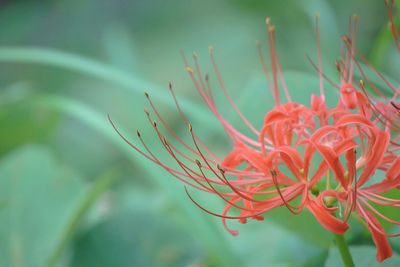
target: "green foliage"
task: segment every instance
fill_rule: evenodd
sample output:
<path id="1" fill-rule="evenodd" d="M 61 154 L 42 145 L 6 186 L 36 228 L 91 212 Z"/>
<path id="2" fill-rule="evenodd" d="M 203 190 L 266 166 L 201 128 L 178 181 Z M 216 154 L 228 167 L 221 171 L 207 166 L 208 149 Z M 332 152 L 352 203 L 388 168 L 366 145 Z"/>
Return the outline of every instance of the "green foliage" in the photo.
<path id="1" fill-rule="evenodd" d="M 44 266 L 59 242 L 69 219 L 73 214 L 81 198 L 85 196 L 84 186 L 80 177 L 69 169 L 57 162 L 48 149 L 38 146 L 27 146 L 15 151 L 0 162 L 0 194 L 3 205 L 0 211 L 0 239 L 2 243 L 2 248 L 0 254 L 0 266 L 25 266 L 29 267 Z"/>
<path id="2" fill-rule="evenodd" d="M 0 125 L 5 125 L 0 132 L 0 153 L 5 153 L 25 143 L 34 142 L 45 142 L 49 137 L 52 131 L 56 126 L 58 119 L 55 113 L 48 113 L 38 109 L 33 109 L 29 106 L 30 102 L 28 98 L 30 96 L 25 96 L 21 99 L 14 99 L 6 92 L 0 95 L 1 100 L 0 107 Z M 9 91 L 13 90 L 14 92 L 18 90 L 18 88 L 14 87 L 7 90 Z"/>
<path id="3" fill-rule="evenodd" d="M 388 259 L 381 263 L 378 263 L 375 257 L 376 253 L 376 248 L 371 246 L 350 246 L 350 252 L 354 260 L 354 264 L 358 267 L 395 267 L 400 265 L 400 256 L 394 253 L 393 257 Z M 344 266 L 339 255 L 339 252 L 336 247 L 332 247 L 329 251 L 329 255 L 327 260 L 325 263 L 324 267 L 335 267 Z"/>
<path id="4" fill-rule="evenodd" d="M 74 258 L 71 265 L 78 267 L 92 266 L 105 267 L 118 266 L 122 267 L 135 266 L 158 266 L 163 267 L 172 266 L 184 266 L 192 264 L 201 264 L 202 253 L 196 241 L 191 237 L 186 235 L 175 225 L 168 221 L 168 219 L 156 214 L 140 211 L 126 212 L 110 217 L 79 236 L 74 245 Z"/>

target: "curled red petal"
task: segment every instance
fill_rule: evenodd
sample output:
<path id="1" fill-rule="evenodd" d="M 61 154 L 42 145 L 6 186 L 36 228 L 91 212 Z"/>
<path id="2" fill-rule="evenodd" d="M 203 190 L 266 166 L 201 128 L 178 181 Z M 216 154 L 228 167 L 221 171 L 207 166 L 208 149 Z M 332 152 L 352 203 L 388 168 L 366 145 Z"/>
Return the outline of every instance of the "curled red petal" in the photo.
<path id="1" fill-rule="evenodd" d="M 387 179 L 391 180 L 395 180 L 395 179 L 399 178 L 400 174 L 400 156 L 398 156 L 395 161 L 394 161 L 389 169 L 386 174 Z"/>
<path id="2" fill-rule="evenodd" d="M 380 222 L 366 210 L 359 204 L 357 209 L 362 217 L 366 220 L 368 227 L 368 228 L 372 235 L 372 237 L 377 249 L 376 259 L 380 262 L 392 256 L 392 249 L 388 241 L 387 237 L 383 234 L 380 232 L 384 232 L 384 230 Z M 374 228 L 377 228 L 381 231 L 378 231 Z"/>
<path id="3" fill-rule="evenodd" d="M 376 139 L 371 149 L 371 152 L 369 156 L 366 160 L 367 163 L 357 183 L 358 188 L 359 187 L 365 183 L 375 172 L 377 170 L 381 163 L 388 146 L 390 139 L 389 133 L 380 131 L 376 133 Z"/>
<path id="4" fill-rule="evenodd" d="M 326 207 L 318 203 L 314 200 L 310 199 L 307 203 L 307 207 L 310 211 L 313 214 L 320 224 L 328 230 L 334 233 L 338 234 L 342 234 L 346 232 L 349 227 L 347 223 L 342 221 L 335 217 L 332 213 L 328 211 Z"/>

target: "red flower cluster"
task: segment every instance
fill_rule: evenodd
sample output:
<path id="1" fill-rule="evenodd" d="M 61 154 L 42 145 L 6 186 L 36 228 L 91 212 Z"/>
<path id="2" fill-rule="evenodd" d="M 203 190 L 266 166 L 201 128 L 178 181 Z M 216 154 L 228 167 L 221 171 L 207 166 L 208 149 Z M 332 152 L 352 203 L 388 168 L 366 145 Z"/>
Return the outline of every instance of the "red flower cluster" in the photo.
<path id="1" fill-rule="evenodd" d="M 152 110 L 164 128 L 171 134 L 182 149 L 167 140 L 160 127 L 151 117 L 150 112 L 146 111 L 148 118 L 165 149 L 177 163 L 178 168 L 171 167 L 163 163 L 152 151 L 138 132 L 138 136 L 144 148 L 134 145 L 118 132 L 125 141 L 141 154 L 183 182 L 197 189 L 216 195 L 225 201 L 225 208 L 219 213 L 213 212 L 203 207 L 188 193 L 191 200 L 200 208 L 211 214 L 222 218 L 223 225 L 232 235 L 237 235 L 237 231 L 229 228 L 226 223 L 227 219 L 233 219 L 245 224 L 248 219 L 263 220 L 263 214 L 277 207 L 285 206 L 295 215 L 307 210 L 312 213 L 321 225 L 333 233 L 342 234 L 349 230 L 348 220 L 352 214 L 357 218 L 365 222 L 377 247 L 377 258 L 379 262 L 393 255 L 387 237 L 397 235 L 386 233 L 381 224 L 381 220 L 394 224 L 400 224 L 380 212 L 380 206 L 400 207 L 400 200 L 388 198 L 384 194 L 400 185 L 400 160 L 397 143 L 392 137 L 390 124 L 387 119 L 390 112 L 382 112 L 378 103 L 372 103 L 364 93 L 366 85 L 362 82 L 353 82 L 355 68 L 369 84 L 375 86 L 364 74 L 357 58 L 362 57 L 356 50 L 354 38 L 357 22 L 353 21 L 349 35 L 343 38 L 342 58 L 336 63 L 341 79 L 337 85 L 323 75 L 319 39 L 319 31 L 317 22 L 318 63 L 314 64 L 320 77 L 320 96 L 311 95 L 311 107 L 292 101 L 282 73 L 281 67 L 275 47 L 275 28 L 267 18 L 267 30 L 269 43 L 270 73 L 259 48 L 261 62 L 275 101 L 275 107 L 266 114 L 260 128 L 253 126 L 236 105 L 225 87 L 211 49 L 210 54 L 217 80 L 229 104 L 253 134 L 253 137 L 244 135 L 222 115 L 215 101 L 207 74 L 204 79 L 195 54 L 193 67 L 185 60 L 186 68 L 198 92 L 210 110 L 218 120 L 233 143 L 233 149 L 221 160 L 198 137 L 179 105 L 171 87 L 171 92 L 182 120 L 187 124 L 193 143 L 189 144 L 179 137 L 166 122 L 147 94 Z M 336 106 L 328 107 L 324 93 L 324 80 L 331 82 L 339 91 Z M 286 100 L 282 101 L 280 95 L 282 89 Z"/>

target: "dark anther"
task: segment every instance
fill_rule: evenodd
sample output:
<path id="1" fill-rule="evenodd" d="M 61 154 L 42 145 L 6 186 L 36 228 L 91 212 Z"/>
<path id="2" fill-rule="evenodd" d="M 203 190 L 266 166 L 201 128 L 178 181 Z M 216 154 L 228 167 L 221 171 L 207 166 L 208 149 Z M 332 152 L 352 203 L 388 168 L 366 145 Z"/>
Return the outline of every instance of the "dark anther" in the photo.
<path id="1" fill-rule="evenodd" d="M 198 166 L 201 167 L 202 167 L 202 165 L 200 161 L 196 159 L 195 161 Z"/>

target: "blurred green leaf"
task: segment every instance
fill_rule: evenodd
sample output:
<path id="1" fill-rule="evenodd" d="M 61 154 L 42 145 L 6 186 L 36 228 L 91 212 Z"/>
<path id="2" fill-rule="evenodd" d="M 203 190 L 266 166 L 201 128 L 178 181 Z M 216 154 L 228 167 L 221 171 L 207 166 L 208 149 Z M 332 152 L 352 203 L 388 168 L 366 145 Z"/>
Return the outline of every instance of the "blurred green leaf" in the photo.
<path id="1" fill-rule="evenodd" d="M 57 244 L 68 222 L 84 192 L 83 185 L 77 175 L 59 164 L 48 150 L 39 146 L 27 146 L 12 153 L 0 162 L 0 202 L 5 202 L 4 207 L 0 211 L 0 239 L 4 245 L 0 251 L 0 266 L 37 267 L 43 266 Z"/>
<path id="2" fill-rule="evenodd" d="M 322 227 L 309 211 L 305 211 L 298 215 L 293 214 L 285 208 L 283 208 L 272 210 L 269 214 L 268 218 L 272 220 L 276 223 L 301 237 L 301 238 L 319 246 L 327 248 L 331 243 L 333 238 L 331 233 Z"/>
<path id="3" fill-rule="evenodd" d="M 250 221 L 244 225 L 237 223 L 236 229 L 240 231 L 239 236 L 231 239 L 241 257 L 246 259 L 246 267 L 256 267 L 260 266 L 260 262 L 267 262 L 269 266 L 275 264 L 288 264 L 283 266 L 297 266 L 295 267 L 305 266 L 310 267 L 304 263 L 311 263 L 313 259 L 320 262 L 319 255 L 323 252 L 328 250 L 318 245 L 314 244 L 302 236 L 292 233 L 294 232 L 282 225 L 282 222 L 273 219 L 267 214 L 265 221 L 261 222 L 255 221 Z M 253 248 L 269 248 L 260 253 L 260 250 Z M 326 260 L 324 257 L 322 263 Z M 286 219 L 291 221 L 291 218 Z M 232 226 L 235 223 L 231 222 Z"/>
<path id="4" fill-rule="evenodd" d="M 11 93 L 17 93 L 19 90 L 18 86 L 13 86 L 1 92 L 0 97 L 0 125 L 2 125 L 2 129 L 0 132 L 0 153 L 4 153 L 22 144 L 29 142 L 40 142 L 46 140 L 52 132 L 58 121 L 58 117 L 56 114 L 44 112 L 39 109 L 32 110 L 29 104 L 29 99 L 30 95 L 25 93 L 20 93 L 24 95 L 14 96 L 16 95 Z"/>
<path id="5" fill-rule="evenodd" d="M 197 243 L 165 218 L 161 216 L 142 211 L 126 212 L 111 217 L 100 223 L 81 235 L 77 240 L 74 246 L 74 254 L 72 266 L 79 267 L 93 266 L 100 267 L 112 267 L 116 266 L 120 267 L 137 266 L 161 267 L 186 266 L 195 265 L 199 259 L 204 257 Z"/>
<path id="6" fill-rule="evenodd" d="M 112 183 L 115 179 L 116 175 L 114 170 L 111 170 L 103 175 L 95 181 L 91 187 L 86 193 L 77 206 L 77 207 L 73 213 L 70 217 L 66 226 L 63 232 L 60 236 L 56 245 L 55 245 L 52 253 L 48 259 L 46 266 L 49 267 L 55 266 L 60 257 L 64 251 L 73 234 L 74 234 L 82 218 L 88 210 L 101 194 L 109 188 Z"/>
<path id="7" fill-rule="evenodd" d="M 174 102 L 168 90 L 142 80 L 131 73 L 123 71 L 117 68 L 78 55 L 49 49 L 40 48 L 18 47 L 0 47 L 0 62 L 6 62 L 32 64 L 47 65 L 76 71 L 83 74 L 90 75 L 98 79 L 108 81 L 120 85 L 134 93 L 138 93 L 142 95 L 144 91 L 148 91 L 153 99 L 167 104 L 175 108 Z M 209 122 L 209 116 L 202 112 L 202 108 L 199 108 L 198 105 L 186 99 L 178 98 L 181 104 L 187 114 L 191 114 L 193 118 Z"/>
<path id="8" fill-rule="evenodd" d="M 400 259 L 399 255 L 395 254 L 390 258 L 381 263 L 377 262 L 375 255 L 376 255 L 376 248 L 371 246 L 350 246 L 350 252 L 353 258 L 354 262 L 357 267 L 396 267 L 400 266 Z M 337 267 L 344 266 L 338 250 L 334 245 L 330 250 L 328 258 L 325 263 L 324 267 Z"/>
<path id="9" fill-rule="evenodd" d="M 323 252 L 312 257 L 311 257 L 300 266 L 302 267 L 318 267 L 323 266 L 328 256 L 328 250 L 323 250 Z"/>
<path id="10" fill-rule="evenodd" d="M 389 25 L 385 24 L 381 27 L 381 28 L 376 37 L 372 43 L 372 45 L 373 45 L 368 58 L 373 66 L 379 69 L 384 65 L 385 57 L 390 50 L 394 45 L 395 43 Z M 398 25 L 400 21 L 399 17 L 397 15 L 395 18 L 395 24 Z M 398 51 L 393 52 L 397 54 Z M 386 19 L 389 20 L 389 18 Z"/>
<path id="11" fill-rule="evenodd" d="M 104 49 L 113 65 L 121 69 L 126 71 L 133 72 L 137 71 L 138 64 L 138 60 L 136 52 L 135 45 L 134 41 L 128 29 L 123 25 L 115 23 L 108 26 L 105 30 L 103 37 L 103 43 Z"/>
<path id="12" fill-rule="evenodd" d="M 144 174 L 154 181 L 182 211 L 186 215 L 190 222 L 190 229 L 196 229 L 196 235 L 204 244 L 212 258 L 220 264 L 228 266 L 240 266 L 240 259 L 233 253 L 231 245 L 227 241 L 225 237 L 228 234 L 223 230 L 221 225 L 216 225 L 216 220 L 210 216 L 195 208 L 183 193 L 179 194 L 178 192 L 183 192 L 183 185 L 177 181 L 174 181 L 172 177 L 165 177 L 164 171 L 160 168 L 156 168 L 153 163 L 138 154 L 115 133 L 107 119 L 105 113 L 103 116 L 89 107 L 76 101 L 60 97 L 52 96 L 42 96 L 37 98 L 32 102 L 41 107 L 44 107 L 65 113 L 77 119 L 86 125 L 96 130 L 103 135 L 118 147 L 121 151 L 124 154 L 140 167 Z M 125 131 L 120 127 L 121 132 Z M 197 215 L 201 212 L 201 216 Z"/>

